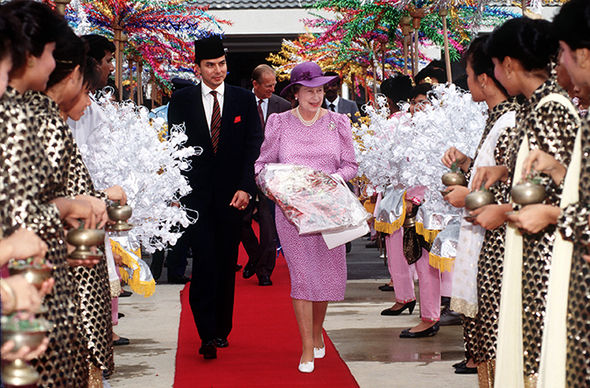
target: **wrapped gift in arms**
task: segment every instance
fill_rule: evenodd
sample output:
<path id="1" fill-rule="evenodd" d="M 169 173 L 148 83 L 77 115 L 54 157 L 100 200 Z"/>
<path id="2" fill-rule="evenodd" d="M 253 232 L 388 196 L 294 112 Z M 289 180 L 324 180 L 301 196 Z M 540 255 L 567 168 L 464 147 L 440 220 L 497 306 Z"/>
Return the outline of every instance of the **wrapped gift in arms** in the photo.
<path id="1" fill-rule="evenodd" d="M 300 234 L 343 231 L 363 226 L 370 217 L 355 195 L 351 192 L 338 175 L 331 175 L 303 166 L 284 164 L 267 164 L 257 177 L 257 183 L 261 190 L 279 206 L 288 220 L 295 225 Z"/>

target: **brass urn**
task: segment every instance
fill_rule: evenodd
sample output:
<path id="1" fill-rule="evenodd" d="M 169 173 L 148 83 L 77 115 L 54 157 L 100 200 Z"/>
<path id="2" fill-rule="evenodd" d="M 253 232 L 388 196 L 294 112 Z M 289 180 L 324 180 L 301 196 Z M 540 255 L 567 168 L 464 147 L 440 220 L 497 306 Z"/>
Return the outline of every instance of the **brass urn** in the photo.
<path id="1" fill-rule="evenodd" d="M 35 263 L 28 260 L 13 260 L 8 264 L 9 275 L 22 275 L 26 279 L 28 283 L 34 286 L 38 289 L 40 289 L 45 281 L 51 278 L 54 267 L 52 265 L 45 263 Z"/>
<path id="2" fill-rule="evenodd" d="M 469 193 L 465 198 L 465 208 L 468 210 L 474 210 L 486 205 L 494 203 L 495 199 L 493 194 L 488 190 L 480 190 Z"/>
<path id="3" fill-rule="evenodd" d="M 84 229 L 82 224 L 80 228 L 71 230 L 66 237 L 66 241 L 77 248 L 70 254 L 70 258 L 78 260 L 97 260 L 103 257 L 101 252 L 93 252 L 90 248 L 104 242 L 105 234 L 104 230 L 92 229 Z"/>
<path id="4" fill-rule="evenodd" d="M 121 232 L 131 230 L 133 226 L 126 221 L 132 216 L 132 208 L 127 205 L 120 205 L 118 202 L 107 207 L 107 212 L 110 219 L 116 223 L 108 227 L 109 231 Z"/>
<path id="5" fill-rule="evenodd" d="M 8 265 L 8 270 L 10 275 L 22 275 L 28 283 L 32 285 L 39 290 L 40 290 L 44 282 L 51 278 L 54 266 L 44 262 L 42 263 L 35 263 L 33 259 L 29 258 L 30 259 L 18 260 L 11 260 Z M 36 313 L 38 315 L 46 314 L 48 310 L 43 301 Z"/>
<path id="6" fill-rule="evenodd" d="M 442 179 L 442 183 L 446 186 L 459 185 L 463 186 L 467 186 L 467 182 L 464 174 L 460 170 L 455 161 L 451 166 L 451 171 L 443 174 Z"/>
<path id="7" fill-rule="evenodd" d="M 512 202 L 522 205 L 527 205 L 531 204 L 540 203 L 544 200 L 546 195 L 545 188 L 541 185 L 537 183 L 529 181 L 515 185 L 511 191 Z"/>
<path id="8" fill-rule="evenodd" d="M 2 338 L 3 344 L 8 341 L 12 340 L 15 344 L 11 352 L 16 352 L 21 348 L 25 346 L 35 350 L 42 342 L 51 328 L 52 324 L 44 319 L 39 318 L 31 320 L 26 320 L 22 321 L 14 316 L 10 317 L 2 316 Z M 2 379 L 5 384 L 11 386 L 23 386 L 34 385 L 38 382 L 39 376 L 38 372 L 33 368 L 23 359 L 17 359 L 14 361 L 3 363 L 2 368 Z"/>

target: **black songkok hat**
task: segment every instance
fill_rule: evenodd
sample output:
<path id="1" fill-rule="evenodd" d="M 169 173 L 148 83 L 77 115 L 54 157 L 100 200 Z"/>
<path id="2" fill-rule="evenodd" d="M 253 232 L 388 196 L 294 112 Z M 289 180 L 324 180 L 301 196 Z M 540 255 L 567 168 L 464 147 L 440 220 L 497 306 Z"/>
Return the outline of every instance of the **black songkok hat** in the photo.
<path id="1" fill-rule="evenodd" d="M 225 51 L 222 40 L 219 36 L 211 36 L 206 38 L 194 41 L 195 49 L 195 62 L 198 64 L 201 60 L 208 59 L 213 59 L 221 57 L 225 55 Z"/>

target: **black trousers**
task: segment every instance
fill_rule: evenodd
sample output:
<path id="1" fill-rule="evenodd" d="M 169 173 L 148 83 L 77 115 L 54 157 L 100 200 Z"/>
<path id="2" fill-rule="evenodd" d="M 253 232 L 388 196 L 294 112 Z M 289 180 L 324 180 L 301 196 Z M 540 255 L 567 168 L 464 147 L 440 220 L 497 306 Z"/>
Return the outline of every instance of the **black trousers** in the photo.
<path id="1" fill-rule="evenodd" d="M 270 276 L 274 269 L 276 262 L 276 250 L 278 243 L 278 239 L 275 222 L 275 204 L 269 199 L 259 190 L 258 195 L 259 200 L 256 205 L 258 210 L 258 219 L 260 230 L 260 241 L 257 240 L 251 226 L 251 220 L 245 220 L 241 235 L 241 240 L 249 257 L 248 266 L 253 267 L 258 277 L 263 276 Z"/>
<path id="2" fill-rule="evenodd" d="M 189 293 L 189 300 L 195 323 L 201 340 L 205 342 L 217 337 L 226 339 L 232 328 L 235 282 L 235 268 L 237 261 L 242 212 L 225 204 L 195 207 L 199 212 L 199 218 L 196 224 L 190 226 L 179 241 L 180 249 L 184 247 L 191 247 L 193 254 L 192 276 Z"/>

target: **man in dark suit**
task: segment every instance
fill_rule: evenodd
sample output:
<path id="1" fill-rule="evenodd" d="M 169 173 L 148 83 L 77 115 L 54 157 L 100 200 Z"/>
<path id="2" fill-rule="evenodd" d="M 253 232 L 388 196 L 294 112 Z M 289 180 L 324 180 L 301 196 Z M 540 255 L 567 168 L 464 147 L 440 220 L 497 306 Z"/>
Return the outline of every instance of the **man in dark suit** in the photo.
<path id="1" fill-rule="evenodd" d="M 270 277 L 275 266 L 276 260 L 277 236 L 274 218 L 275 204 L 258 189 L 258 201 L 249 206 L 251 210 L 245 218 L 242 231 L 242 243 L 249 256 L 249 260 L 242 272 L 243 277 L 247 279 L 256 274 L 261 287 L 273 285 Z M 256 98 L 258 112 L 263 128 L 269 115 L 273 113 L 280 113 L 292 108 L 289 102 L 273 93 L 276 85 L 276 73 L 271 67 L 265 64 L 261 64 L 254 69 L 252 75 L 253 92 Z M 260 243 L 255 236 L 251 224 L 252 214 L 256 209 L 260 230 Z"/>
<path id="2" fill-rule="evenodd" d="M 358 121 L 357 113 L 359 112 L 357 104 L 353 101 L 340 97 L 341 85 L 341 80 L 336 72 L 326 72 L 325 76 L 338 76 L 338 78 L 324 86 L 325 94 L 325 108 L 334 112 L 348 115 L 354 123 Z"/>
<path id="3" fill-rule="evenodd" d="M 256 190 L 253 165 L 259 154 L 263 135 L 254 97 L 250 91 L 223 83 L 227 73 L 225 53 L 221 39 L 215 36 L 195 41 L 195 72 L 203 78 L 200 84 L 183 88 L 173 95 L 169 105 L 168 120 L 170 125 L 185 124 L 188 146 L 199 147 L 203 152 L 192 159 L 192 169 L 186 173 L 193 191 L 183 199 L 183 204 L 199 213 L 198 221 L 186 230 L 179 243 L 190 246 L 193 253 L 193 263 L 189 299 L 197 329 L 202 342 L 199 351 L 206 359 L 217 358 L 216 348 L 228 346 L 227 338 L 232 328 L 232 322 L 235 282 L 235 269 L 237 261 L 242 216 Z"/>

